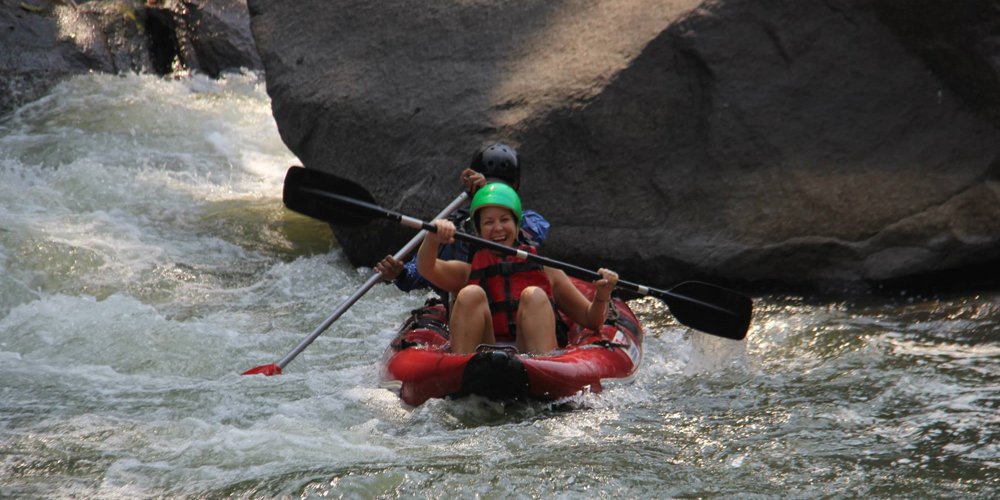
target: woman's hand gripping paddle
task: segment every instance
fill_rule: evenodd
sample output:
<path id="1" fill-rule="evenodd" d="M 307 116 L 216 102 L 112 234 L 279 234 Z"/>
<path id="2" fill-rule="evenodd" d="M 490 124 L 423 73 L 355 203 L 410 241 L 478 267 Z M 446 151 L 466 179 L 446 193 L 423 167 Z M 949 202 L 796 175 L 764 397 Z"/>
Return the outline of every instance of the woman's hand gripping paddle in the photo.
<path id="1" fill-rule="evenodd" d="M 356 302 L 381 280 L 383 273 L 376 273 L 363 284 L 360 289 L 343 302 L 333 313 L 296 347 L 277 363 L 259 366 L 243 373 L 242 375 L 262 374 L 266 376 L 280 375 L 283 368 L 309 345 Z M 326 174 L 314 175 L 315 171 L 307 171 L 300 167 L 292 167 L 289 172 L 296 171 L 303 173 L 297 175 L 295 183 L 298 187 L 307 184 L 325 192 L 341 192 L 351 196 L 373 201 L 371 195 L 362 187 L 348 180 Z M 304 213 L 303 210 L 321 210 L 322 206 L 313 206 L 309 200 L 304 198 L 294 198 L 293 204 L 288 203 L 289 199 L 288 182 L 286 178 L 284 197 L 286 205 L 293 210 Z M 395 260 L 402 260 L 422 242 L 427 231 L 421 231 L 393 256 Z M 438 218 L 446 217 L 463 204 L 468 198 L 468 194 L 464 192 L 439 213 Z M 340 222 L 355 225 L 361 219 L 351 218 Z M 293 206 L 295 201 L 301 204 Z"/>
<path id="2" fill-rule="evenodd" d="M 287 207 L 308 216 L 332 223 L 347 225 L 365 223 L 374 219 L 388 219 L 416 229 L 435 232 L 437 227 L 426 222 L 377 206 L 371 196 L 357 185 L 339 183 L 337 176 L 293 166 L 286 175 L 283 198 Z M 745 337 L 751 321 L 753 304 L 750 298 L 731 290 L 701 282 L 683 282 L 667 291 L 619 280 L 617 287 L 644 295 L 649 295 L 663 300 L 678 321 L 688 327 L 727 339 L 741 340 Z M 602 278 L 596 272 L 552 259 L 532 254 L 463 233 L 456 233 L 455 237 L 480 247 L 562 270 L 580 279 L 593 280 Z"/>

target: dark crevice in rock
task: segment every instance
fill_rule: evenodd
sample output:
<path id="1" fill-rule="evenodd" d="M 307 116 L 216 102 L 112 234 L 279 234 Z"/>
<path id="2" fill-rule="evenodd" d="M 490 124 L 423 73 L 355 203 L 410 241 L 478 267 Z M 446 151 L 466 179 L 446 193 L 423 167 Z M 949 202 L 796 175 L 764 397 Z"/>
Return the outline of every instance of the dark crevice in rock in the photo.
<path id="1" fill-rule="evenodd" d="M 682 66 L 689 70 L 688 73 L 692 78 L 688 80 L 692 84 L 691 88 L 694 94 L 698 96 L 698 100 L 701 110 L 706 111 L 711 109 L 713 102 L 715 77 L 710 66 L 704 60 L 696 50 L 683 48 L 677 51 L 678 55 L 681 56 Z"/>
<path id="2" fill-rule="evenodd" d="M 164 9 L 149 9 L 145 25 L 145 30 L 148 39 L 151 63 L 154 72 L 160 76 L 172 73 L 175 61 L 179 59 L 180 49 L 176 33 L 176 20 L 172 11 Z"/>
<path id="3" fill-rule="evenodd" d="M 838 2 L 831 0 L 824 0 L 824 4 L 832 11 L 839 15 L 843 19 L 850 24 L 856 27 L 858 26 L 858 22 L 851 14 L 844 5 L 839 5 Z"/>
<path id="4" fill-rule="evenodd" d="M 986 181 L 996 181 L 1000 180 L 1000 155 L 998 155 L 985 173 L 983 180 Z"/>
<path id="5" fill-rule="evenodd" d="M 763 28 L 764 32 L 773 43 L 776 50 L 787 67 L 791 66 L 792 62 L 792 58 L 789 53 L 779 35 L 778 30 L 775 26 L 769 23 L 764 23 Z"/>

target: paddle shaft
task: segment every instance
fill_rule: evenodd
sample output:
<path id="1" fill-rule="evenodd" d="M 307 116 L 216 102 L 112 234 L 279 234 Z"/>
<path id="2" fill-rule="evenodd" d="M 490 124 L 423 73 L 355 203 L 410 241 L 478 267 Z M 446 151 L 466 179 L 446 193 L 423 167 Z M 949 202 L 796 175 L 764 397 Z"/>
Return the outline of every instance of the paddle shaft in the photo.
<path id="1" fill-rule="evenodd" d="M 378 272 L 367 280 L 362 287 L 341 304 L 338 308 L 305 339 L 276 364 L 281 370 L 326 330 L 355 303 L 382 279 L 382 273 Z M 422 242 L 428 230 L 423 229 L 392 257 L 396 260 L 402 260 Z M 468 194 L 464 192 L 438 214 L 437 218 L 446 217 L 462 205 L 468 198 Z M 428 224 L 431 229 L 436 233 L 436 227 Z"/>
<path id="2" fill-rule="evenodd" d="M 533 262 L 556 269 L 561 270 L 577 278 L 593 281 L 604 278 L 599 273 L 591 270 L 500 244 L 465 233 L 455 232 L 455 238 L 490 250 Z M 638 293 L 642 295 L 650 295 L 665 300 L 670 299 L 688 302 L 712 309 L 725 314 L 732 314 L 728 309 L 684 295 L 680 295 L 664 290 L 649 287 L 622 280 L 618 280 L 616 287 Z M 436 232 L 436 226 L 425 222 L 417 221 L 421 223 L 422 231 Z M 409 223 L 400 221 L 403 224 L 412 227 Z"/>
<path id="3" fill-rule="evenodd" d="M 454 237 L 479 247 L 562 270 L 575 277 L 592 281 L 604 278 L 598 273 L 591 270 L 531 253 L 461 232 L 456 232 Z M 310 193 L 323 197 L 335 199 L 348 204 L 362 207 L 365 211 L 397 222 L 402 225 L 423 231 L 420 237 L 427 232 L 437 232 L 437 226 L 426 222 L 388 209 L 317 189 L 303 187 L 299 189 L 305 193 Z M 645 286 L 626 281 L 618 280 L 616 287 L 645 295 L 650 295 L 665 300 L 678 300 L 714 310 L 727 315 L 735 315 L 729 309 L 685 295 L 676 294 L 668 290 L 663 290 Z"/>

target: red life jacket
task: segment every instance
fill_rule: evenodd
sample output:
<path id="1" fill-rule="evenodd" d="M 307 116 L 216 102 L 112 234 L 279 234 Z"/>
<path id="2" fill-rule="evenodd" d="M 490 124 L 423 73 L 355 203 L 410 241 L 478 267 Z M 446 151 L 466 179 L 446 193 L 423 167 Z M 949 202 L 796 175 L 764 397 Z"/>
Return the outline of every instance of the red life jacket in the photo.
<path id="1" fill-rule="evenodd" d="M 519 298 L 524 289 L 530 286 L 536 286 L 545 291 L 550 301 L 554 305 L 552 286 L 541 265 L 511 256 L 501 257 L 485 249 L 481 249 L 473 257 L 469 283 L 479 285 L 486 293 L 493 321 L 494 334 L 497 341 L 512 342 L 516 337 L 516 318 Z M 537 255 L 534 247 L 522 244 L 518 249 Z"/>

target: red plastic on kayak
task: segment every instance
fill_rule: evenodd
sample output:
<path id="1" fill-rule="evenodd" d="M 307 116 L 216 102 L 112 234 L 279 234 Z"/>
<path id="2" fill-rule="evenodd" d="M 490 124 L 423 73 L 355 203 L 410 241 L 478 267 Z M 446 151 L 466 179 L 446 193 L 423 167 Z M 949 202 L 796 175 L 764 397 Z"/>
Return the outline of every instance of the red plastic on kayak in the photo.
<path id="1" fill-rule="evenodd" d="M 522 399 L 557 400 L 571 396 L 583 390 L 601 391 L 604 384 L 610 381 L 626 381 L 632 378 L 641 362 L 643 333 L 635 315 L 624 301 L 614 298 L 607 322 L 599 332 L 584 329 L 563 316 L 562 320 L 569 326 L 565 346 L 547 355 L 529 356 L 501 349 L 485 348 L 475 354 L 454 355 L 450 353 L 444 305 L 429 305 L 414 311 L 384 353 L 381 372 L 381 387 L 398 391 L 405 404 L 417 406 L 432 398 L 459 397 L 470 394 L 477 394 L 493 399 Z M 574 279 L 574 283 L 589 299 L 593 297 L 594 287 L 589 283 Z"/>

